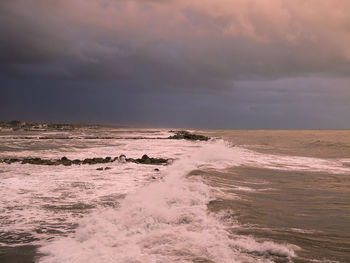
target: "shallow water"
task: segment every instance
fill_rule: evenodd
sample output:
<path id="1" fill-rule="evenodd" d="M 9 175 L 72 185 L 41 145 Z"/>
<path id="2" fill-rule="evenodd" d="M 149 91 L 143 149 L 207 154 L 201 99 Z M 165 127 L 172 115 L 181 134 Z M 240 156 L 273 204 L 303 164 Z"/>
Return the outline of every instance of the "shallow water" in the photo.
<path id="1" fill-rule="evenodd" d="M 313 132 L 260 131 L 255 135 L 250 132 L 253 143 L 249 143 L 249 137 L 246 131 L 207 131 L 214 139 L 208 142 L 194 142 L 164 139 L 170 135 L 167 130 L 144 129 L 140 130 L 102 128 L 97 130 L 83 129 L 71 132 L 41 133 L 16 133 L 0 134 L 0 158 L 13 157 L 69 158 L 114 157 L 123 154 L 132 158 L 140 158 L 144 153 L 150 156 L 176 159 L 172 165 L 158 166 L 116 162 L 108 164 L 61 166 L 41 166 L 26 164 L 0 164 L 0 258 L 6 262 L 19 262 L 24 258 L 44 262 L 333 262 L 349 262 L 350 182 L 350 161 L 346 146 L 348 142 L 345 131 L 329 131 L 325 134 Z M 305 150 L 315 140 L 325 141 L 327 137 L 327 143 L 337 143 L 339 150 L 323 144 L 310 151 Z M 111 166 L 112 170 L 96 171 L 97 167 Z M 289 142 L 282 140 L 287 135 Z M 338 135 L 342 132 L 343 142 Z"/>

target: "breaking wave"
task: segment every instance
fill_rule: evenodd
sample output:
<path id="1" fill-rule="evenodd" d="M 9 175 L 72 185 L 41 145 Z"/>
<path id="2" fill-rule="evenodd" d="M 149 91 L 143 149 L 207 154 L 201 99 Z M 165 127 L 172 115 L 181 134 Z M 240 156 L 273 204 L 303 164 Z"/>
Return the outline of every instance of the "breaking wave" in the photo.
<path id="1" fill-rule="evenodd" d="M 289 258 L 295 256 L 292 246 L 278 244 L 267 241 L 258 241 L 250 237 L 236 236 L 229 233 L 222 222 L 214 215 L 208 213 L 207 204 L 213 197 L 209 187 L 198 178 L 185 176 L 191 171 L 198 167 L 217 168 L 223 168 L 228 165 L 241 165 L 241 149 L 227 147 L 225 143 L 221 141 L 207 143 L 201 147 L 191 149 L 175 163 L 164 171 L 164 179 L 150 184 L 137 191 L 126 196 L 118 209 L 104 209 L 90 214 L 81 221 L 75 234 L 71 237 L 58 239 L 42 247 L 40 251 L 46 255 L 39 261 L 43 263 L 68 262 L 228 262 L 256 262 L 257 257 L 263 262 L 272 262 L 269 258 L 274 256 Z"/>

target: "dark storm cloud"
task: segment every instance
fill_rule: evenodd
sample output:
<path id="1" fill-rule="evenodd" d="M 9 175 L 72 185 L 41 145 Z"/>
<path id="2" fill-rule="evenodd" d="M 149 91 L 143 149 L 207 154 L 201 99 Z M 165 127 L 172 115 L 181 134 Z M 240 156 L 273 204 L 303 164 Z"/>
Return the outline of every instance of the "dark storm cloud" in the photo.
<path id="1" fill-rule="evenodd" d="M 1 64 L 9 66 L 16 64 L 32 64 L 49 62 L 59 57 L 66 58 L 69 53 L 69 43 L 59 35 L 60 30 L 56 26 L 54 20 L 50 18 L 46 11 L 34 4 L 25 4 L 22 6 L 20 1 L 2 1 L 0 4 L 0 17 L 1 21 L 0 26 L 1 34 L 0 51 Z M 47 18 L 46 24 L 45 17 Z"/>
<path id="2" fill-rule="evenodd" d="M 40 74 L 39 65 L 53 70 L 43 70 L 43 75 L 50 74 L 63 77 L 118 78 L 122 76 L 136 77 L 149 77 L 163 83 L 170 83 L 181 77 L 191 85 L 200 79 L 231 81 L 236 79 L 267 78 L 278 78 L 311 74 L 345 75 L 350 73 L 349 61 L 350 53 L 347 46 L 349 39 L 349 31 L 345 23 L 350 21 L 350 16 L 343 12 L 343 8 L 350 7 L 347 1 L 338 1 L 330 6 L 335 10 L 328 9 L 330 1 L 322 1 L 323 5 L 311 5 L 312 1 L 297 1 L 293 4 L 282 1 L 267 1 L 262 4 L 258 1 L 218 1 L 216 5 L 209 1 L 170 1 L 166 2 L 152 1 L 31 1 L 16 0 L 1 2 L 1 33 L 2 39 L 0 47 L 2 69 L 14 73 L 26 75 L 28 68 L 23 69 L 15 65 L 35 65 L 35 69 L 30 74 Z M 328 13 L 326 17 L 321 16 Z"/>
<path id="3" fill-rule="evenodd" d="M 183 110 L 177 108 L 180 103 L 187 104 L 182 108 L 194 114 L 187 114 L 183 126 L 196 120 L 197 124 L 203 126 L 210 121 L 222 127 L 228 122 L 237 122 L 247 127 L 286 125 L 303 110 L 309 112 L 297 121 L 299 126 L 307 125 L 310 118 L 330 115 L 326 122 L 334 124 L 333 115 L 343 116 L 342 111 L 350 110 L 342 101 L 349 94 L 350 54 L 350 23 L 349 2 L 344 0 L 298 0 L 294 1 L 278 0 L 223 0 L 213 1 L 205 0 L 177 1 L 115 0 L 54 0 L 6 0 L 0 2 L 0 76 L 2 95 L 2 117 L 14 112 L 12 100 L 23 97 L 22 105 L 33 110 L 32 119 L 39 115 L 40 110 L 51 105 L 54 118 L 67 113 L 59 107 L 59 98 L 68 102 L 70 111 L 76 113 L 76 120 L 92 111 L 90 105 L 120 112 L 131 107 L 128 119 L 146 118 L 138 112 L 149 113 L 148 121 L 164 119 L 162 112 L 173 120 L 184 118 Z M 343 96 L 333 96 L 324 91 L 332 90 Z M 121 121 L 114 118 L 106 113 L 106 121 Z M 330 101 L 330 107 L 320 105 L 325 99 Z M 215 119 L 220 114 L 222 121 Z M 56 103 L 54 98 L 49 95 L 56 94 Z"/>

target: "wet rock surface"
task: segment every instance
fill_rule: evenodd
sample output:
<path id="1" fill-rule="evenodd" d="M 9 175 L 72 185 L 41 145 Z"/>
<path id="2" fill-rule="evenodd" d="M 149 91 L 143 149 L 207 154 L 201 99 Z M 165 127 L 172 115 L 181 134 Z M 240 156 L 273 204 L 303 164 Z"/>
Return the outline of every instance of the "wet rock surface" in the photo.
<path id="1" fill-rule="evenodd" d="M 131 162 L 139 164 L 162 165 L 170 164 L 169 160 L 173 159 L 157 158 L 152 158 L 145 154 L 140 158 L 136 159 L 132 158 L 128 158 L 123 154 L 118 157 L 109 157 L 101 158 L 103 157 L 95 158 L 88 158 L 81 160 L 77 159 L 71 160 L 66 157 L 63 157 L 59 159 L 43 159 L 38 157 L 32 158 L 10 158 L 0 159 L 0 163 L 12 164 L 13 163 L 27 164 L 56 166 L 59 165 L 69 166 L 74 165 L 84 165 L 88 164 L 89 165 L 98 164 L 111 163 L 117 161 L 121 163 Z M 104 168 L 98 168 L 95 170 L 110 170 L 112 167 L 106 167 Z"/>
<path id="2" fill-rule="evenodd" d="M 104 167 L 100 167 L 96 169 L 96 170 L 100 171 L 107 170 L 111 170 L 112 168 L 111 167 L 107 167 L 103 168 Z"/>
<path id="3" fill-rule="evenodd" d="M 128 162 L 132 162 L 142 164 L 152 164 L 156 165 L 163 164 L 167 164 L 168 160 L 169 159 L 159 158 L 151 158 L 145 154 L 145 155 L 142 156 L 142 158 L 136 159 L 127 158 L 126 161 Z"/>
<path id="4" fill-rule="evenodd" d="M 167 139 L 182 139 L 195 141 L 199 140 L 200 141 L 208 141 L 210 138 L 206 136 L 197 134 L 191 133 L 187 131 L 181 130 L 183 131 L 172 131 L 170 132 L 175 132 L 175 135 L 167 137 L 169 138 Z"/>

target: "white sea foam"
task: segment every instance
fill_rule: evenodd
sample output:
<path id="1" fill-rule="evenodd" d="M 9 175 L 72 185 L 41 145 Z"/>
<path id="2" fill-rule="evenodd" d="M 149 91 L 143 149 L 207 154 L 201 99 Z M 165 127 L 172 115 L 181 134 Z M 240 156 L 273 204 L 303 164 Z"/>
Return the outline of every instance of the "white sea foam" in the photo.
<path id="1" fill-rule="evenodd" d="M 206 205 L 211 197 L 210 188 L 197 178 L 186 178 L 186 174 L 197 167 L 224 168 L 229 160 L 231 165 L 240 165 L 240 149 L 230 149 L 222 142 L 201 143 L 201 147 L 191 147 L 171 166 L 165 168 L 166 177 L 163 181 L 155 182 L 127 195 L 120 208 L 116 209 L 101 210 L 85 217 L 74 235 L 68 238 L 60 238 L 42 247 L 40 251 L 47 255 L 42 258 L 40 262 L 48 263 L 61 262 L 192 262 L 196 259 L 202 258 L 219 262 L 255 262 L 256 255 L 277 255 L 290 257 L 295 255 L 293 250 L 283 245 L 279 245 L 272 242 L 259 242 L 251 238 L 231 238 L 225 228 L 215 216 L 209 216 Z M 260 262 L 272 262 L 264 256 Z"/>
<path id="2" fill-rule="evenodd" d="M 16 239 L 23 233 L 31 233 L 25 242 L 40 243 L 47 238 L 51 238 L 53 231 L 60 233 L 69 233 L 82 215 L 102 207 L 110 206 L 116 207 L 123 195 L 133 192 L 154 180 L 153 178 L 162 177 L 165 167 L 159 166 L 160 172 L 154 172 L 154 166 L 144 165 L 139 165 L 132 163 L 123 164 L 116 163 L 77 166 L 73 165 L 69 167 L 61 166 L 45 166 L 15 163 L 10 165 L 0 163 L 0 185 L 1 189 L 0 196 L 0 233 L 10 233 L 11 238 L 5 238 L 1 240 L 7 242 L 4 246 L 12 243 L 11 239 Z M 125 153 L 128 157 L 139 158 L 145 153 L 153 157 L 177 158 L 188 148 L 196 147 L 196 143 L 189 143 L 177 141 L 171 141 L 166 143 L 162 140 L 143 140 L 141 144 L 134 140 L 124 140 L 120 143 L 116 140 L 110 140 L 107 142 L 99 140 L 100 146 L 76 145 L 72 142 L 63 142 L 71 147 L 66 151 L 49 148 L 45 150 L 22 151 L 18 149 L 11 153 L 9 157 L 37 156 L 43 158 L 60 158 L 64 155 L 71 159 L 93 157 L 118 156 Z M 95 171 L 100 166 L 109 166 L 113 169 L 106 171 Z M 33 242 L 32 238 L 39 239 Z M 6 152 L 5 156 L 10 154 Z"/>
<path id="3" fill-rule="evenodd" d="M 107 171 L 95 171 L 100 165 L 89 165 L 65 167 L 61 166 L 54 167 L 14 164 L 0 164 L 1 176 L 0 208 L 2 213 L 0 231 L 5 232 L 28 232 L 39 239 L 38 243 L 43 245 L 40 251 L 47 255 L 39 260 L 44 263 L 67 262 L 190 262 L 199 257 L 219 262 L 261 262 L 270 262 L 269 256 L 293 257 L 295 248 L 287 244 L 283 245 L 267 241 L 258 241 L 251 237 L 233 236 L 226 231 L 225 226 L 217 217 L 209 214 L 206 205 L 210 200 L 227 194 L 228 184 L 221 189 L 210 188 L 197 177 L 185 177 L 193 169 L 222 169 L 234 166 L 249 166 L 288 170 L 301 170 L 349 173 L 349 168 L 343 166 L 339 160 L 330 161 L 313 158 L 265 155 L 237 147 L 231 147 L 223 140 L 214 140 L 207 142 L 191 142 L 180 140 L 102 140 L 96 139 L 85 141 L 75 139 L 49 142 L 37 142 L 43 144 L 40 149 L 21 149 L 22 142 L 11 146 L 16 149 L 2 152 L 0 157 L 16 157 L 35 156 L 43 158 L 61 158 L 63 155 L 71 159 L 126 155 L 133 158 L 138 158 L 145 154 L 151 156 L 177 159 L 173 166 L 160 166 L 160 172 L 156 173 L 153 166 L 115 163 L 104 165 L 113 167 Z M 52 238 L 50 231 L 52 226 L 69 236 L 57 236 L 49 242 L 45 238 Z M 240 191 L 252 191 L 251 188 L 232 185 L 231 188 Z M 74 232 L 67 226 L 79 223 Z M 73 205 L 84 208 L 81 214 Z M 45 143 L 50 143 L 52 147 L 46 147 Z M 237 194 L 232 194 L 231 198 L 237 198 Z M 152 179 L 156 174 L 158 179 Z"/>
<path id="4" fill-rule="evenodd" d="M 350 171 L 350 167 L 345 167 L 343 164 L 342 159 L 325 159 L 305 157 L 277 155 L 267 154 L 260 153 L 245 149 L 242 149 L 241 156 L 242 161 L 242 165 L 248 166 L 257 167 L 280 170 L 299 171 L 310 171 L 332 173 L 348 174 Z"/>

